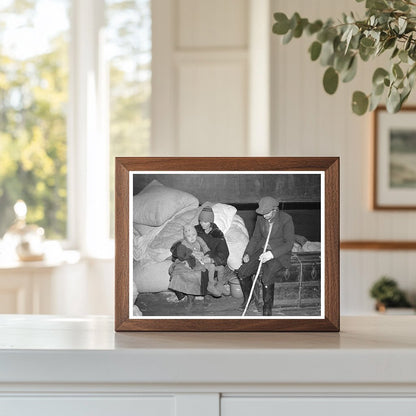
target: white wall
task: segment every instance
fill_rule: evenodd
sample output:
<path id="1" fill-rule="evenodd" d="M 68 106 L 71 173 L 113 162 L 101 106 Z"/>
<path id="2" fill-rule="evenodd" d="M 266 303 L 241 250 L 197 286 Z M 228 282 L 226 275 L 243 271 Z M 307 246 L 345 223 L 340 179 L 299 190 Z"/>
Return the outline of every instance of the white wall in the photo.
<path id="1" fill-rule="evenodd" d="M 371 78 L 374 68 L 382 64 L 382 58 L 368 64 L 360 62 L 357 78 L 348 84 L 341 84 L 335 96 L 328 96 L 322 89 L 322 77 L 325 69 L 315 62 L 311 62 L 307 50 L 312 41 L 309 37 L 294 40 L 288 45 L 281 45 L 281 37 L 272 35 L 272 75 L 271 146 L 273 155 L 286 156 L 341 156 L 341 240 L 415 240 L 416 228 L 416 212 L 394 212 L 372 211 L 370 206 L 372 171 L 372 129 L 371 114 L 359 117 L 352 114 L 350 105 L 352 92 L 358 89 L 369 93 L 371 89 Z M 341 310 L 343 314 L 366 313 L 371 311 L 373 303 L 368 294 L 368 290 L 374 280 L 385 274 L 395 277 L 404 289 L 416 296 L 416 257 L 414 252 L 364 251 L 341 251 Z M 358 15 L 364 16 L 362 5 L 350 0 L 290 0 L 272 0 L 272 12 L 281 11 L 291 15 L 295 11 L 310 19 L 342 16 L 342 12 L 359 11 Z"/>
<path id="2" fill-rule="evenodd" d="M 352 114 L 350 106 L 352 92 L 357 89 L 369 91 L 372 72 L 377 63 L 359 64 L 359 76 L 349 84 L 342 84 L 335 96 L 328 96 L 323 90 L 321 81 L 324 70 L 319 64 L 310 61 L 307 51 L 311 38 L 294 39 L 289 45 L 281 45 L 280 39 L 273 34 L 266 40 L 257 32 L 267 21 L 272 27 L 272 11 L 283 11 L 290 14 L 295 11 L 311 18 L 339 17 L 343 11 L 361 10 L 362 6 L 351 0 L 270 0 L 206 0 L 154 0 L 153 121 L 153 155 L 206 156 L 238 156 L 255 154 L 256 137 L 253 132 L 258 131 L 259 155 L 266 155 L 270 146 L 270 155 L 287 156 L 311 156 L 324 155 L 341 157 L 341 240 L 414 240 L 416 217 L 415 212 L 375 212 L 370 209 L 372 167 L 371 142 L 371 115 L 359 117 Z M 395 277 L 404 289 L 416 297 L 416 257 L 414 252 L 364 251 L 341 251 L 341 314 L 363 314 L 372 312 L 373 302 L 367 294 L 373 281 L 385 274 Z M 113 287 L 112 283 L 113 267 L 109 264 L 100 267 L 98 261 L 89 273 L 94 300 L 92 313 L 112 313 Z M 262 82 L 270 76 L 270 85 L 266 94 Z M 270 113 L 270 126 L 261 126 L 261 121 L 266 122 Z M 268 50 L 262 40 L 270 43 L 270 56 L 266 56 Z M 253 20 L 253 11 L 258 12 L 257 6 L 263 10 Z M 270 133 L 271 140 L 265 144 L 264 136 Z M 253 106 L 254 99 L 258 99 L 260 104 Z M 270 107 L 264 104 L 270 98 L 271 103 Z M 264 64 L 270 57 L 270 66 Z"/>
<path id="3" fill-rule="evenodd" d="M 152 130 L 152 155 L 202 156 L 227 155 L 243 156 L 247 151 L 248 101 L 248 55 L 249 51 L 248 16 L 248 0 L 153 0 L 153 48 L 152 77 L 153 81 Z"/>

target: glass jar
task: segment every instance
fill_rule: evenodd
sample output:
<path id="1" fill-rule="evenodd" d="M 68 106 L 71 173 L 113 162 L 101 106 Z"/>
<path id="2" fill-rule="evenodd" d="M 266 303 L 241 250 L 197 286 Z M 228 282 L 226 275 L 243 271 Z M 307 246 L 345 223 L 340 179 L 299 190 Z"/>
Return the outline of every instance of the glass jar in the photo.
<path id="1" fill-rule="evenodd" d="M 13 253 L 15 255 L 22 261 L 39 261 L 44 259 L 44 229 L 36 225 L 30 225 L 26 224 L 27 207 L 23 200 L 18 200 L 14 206 L 14 210 L 16 215 L 16 219 L 13 225 L 6 232 L 3 239 L 3 243 L 9 253 Z"/>

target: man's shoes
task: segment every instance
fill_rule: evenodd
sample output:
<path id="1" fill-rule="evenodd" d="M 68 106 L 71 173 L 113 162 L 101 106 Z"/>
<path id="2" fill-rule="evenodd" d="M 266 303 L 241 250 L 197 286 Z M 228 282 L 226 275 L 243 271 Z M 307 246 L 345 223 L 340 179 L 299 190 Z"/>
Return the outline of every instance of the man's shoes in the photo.
<path id="1" fill-rule="evenodd" d="M 251 291 L 252 284 L 252 280 L 251 276 L 248 277 L 243 279 L 239 279 L 241 288 L 243 295 L 244 300 L 243 301 L 239 308 L 240 310 L 244 311 L 245 308 Z"/>
<path id="2" fill-rule="evenodd" d="M 257 280 L 255 286 L 253 293 L 254 302 L 255 302 L 256 309 L 260 312 L 262 311 L 263 304 L 262 295 L 262 285 L 259 280 Z"/>
<path id="3" fill-rule="evenodd" d="M 263 302 L 264 300 L 263 307 L 263 316 L 272 316 L 272 311 L 274 300 L 274 290 L 275 286 L 274 284 L 271 284 L 267 285 L 263 285 Z"/>

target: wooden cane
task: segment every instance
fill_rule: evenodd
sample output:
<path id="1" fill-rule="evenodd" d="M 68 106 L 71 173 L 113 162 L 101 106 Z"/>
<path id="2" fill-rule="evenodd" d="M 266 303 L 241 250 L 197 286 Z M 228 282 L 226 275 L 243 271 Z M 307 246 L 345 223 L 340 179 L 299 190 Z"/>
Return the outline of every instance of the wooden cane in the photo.
<path id="1" fill-rule="evenodd" d="M 246 312 L 251 301 L 252 296 L 254 291 L 255 285 L 257 281 L 263 263 L 260 261 L 252 286 L 249 296 L 249 297 L 244 310 L 241 316 L 245 316 Z M 264 254 L 267 250 L 268 243 L 270 238 L 271 232 L 273 225 L 273 223 L 269 223 L 270 225 L 268 233 L 262 254 Z"/>

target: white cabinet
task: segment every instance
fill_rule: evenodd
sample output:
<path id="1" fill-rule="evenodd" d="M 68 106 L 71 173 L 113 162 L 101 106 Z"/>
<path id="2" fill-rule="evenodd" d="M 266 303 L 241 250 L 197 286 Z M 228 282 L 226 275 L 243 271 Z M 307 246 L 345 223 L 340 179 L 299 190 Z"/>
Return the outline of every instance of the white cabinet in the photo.
<path id="1" fill-rule="evenodd" d="M 234 398 L 226 397 L 221 400 L 221 416 L 252 416 L 256 414 L 263 416 L 275 416 L 279 414 L 285 415 L 332 416 L 336 415 L 341 416 L 362 415 L 369 416 L 390 416 L 394 414 L 402 416 L 414 416 L 416 413 L 416 398 L 348 398 L 331 398 L 327 397 L 315 398 L 306 398 L 298 397 L 294 398 L 256 397 L 244 397 Z"/>
<path id="2" fill-rule="evenodd" d="M 103 416 L 126 414 L 153 416 L 273 416 L 277 415 L 298 416 L 348 416 L 355 415 L 378 416 L 415 416 L 416 410 L 416 316 L 399 316 L 345 317 L 341 319 L 341 333 L 114 333 L 114 320 L 104 317 L 63 318 L 55 316 L 10 316 L 0 316 L 0 415 L 15 416 L 29 413 L 34 416 L 76 415 Z"/>
<path id="3" fill-rule="evenodd" d="M 51 292 L 53 277 L 56 267 L 34 267 L 32 268 L 22 267 L 0 268 L 0 314 L 29 314 L 52 313 L 51 304 Z"/>
<path id="4" fill-rule="evenodd" d="M 53 416 L 57 415 L 62 416 L 117 416 L 121 415 L 150 416 L 175 416 L 175 400 L 173 396 L 168 397 L 164 396 L 156 397 L 103 397 L 91 395 L 87 397 L 80 397 L 75 395 L 73 396 L 60 397 L 54 396 L 30 397 L 0 398 L 0 404 L 1 414 L 9 416 L 20 416 L 29 413 L 33 416 Z"/>
<path id="5" fill-rule="evenodd" d="M 94 314 L 101 315 L 109 315 L 114 309 L 114 259 L 80 259 L 79 252 L 65 251 L 60 259 L 49 261 L 30 262 L 6 261 L 0 255 L 0 314 L 56 314 L 77 316 Z"/>

